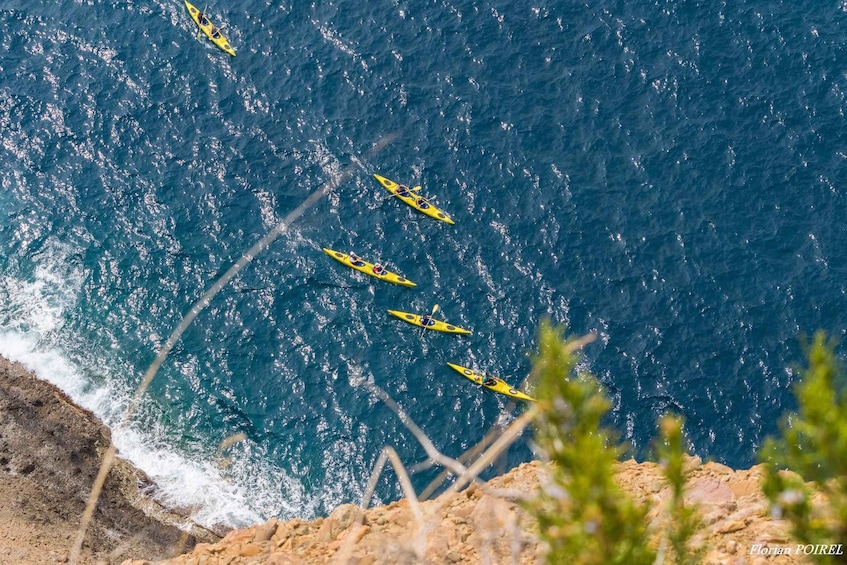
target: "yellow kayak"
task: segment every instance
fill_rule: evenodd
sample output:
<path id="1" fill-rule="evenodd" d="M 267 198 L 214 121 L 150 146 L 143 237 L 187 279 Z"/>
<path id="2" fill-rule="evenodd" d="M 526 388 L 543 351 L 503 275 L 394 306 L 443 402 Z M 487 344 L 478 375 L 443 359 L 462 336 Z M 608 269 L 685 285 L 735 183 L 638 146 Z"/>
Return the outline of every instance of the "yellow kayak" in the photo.
<path id="1" fill-rule="evenodd" d="M 433 218 L 454 225 L 454 221 L 444 212 L 440 210 L 431 203 L 424 197 L 417 194 L 404 185 L 400 185 L 391 180 L 374 173 L 374 176 L 383 186 L 397 198 L 419 211 Z"/>
<path id="2" fill-rule="evenodd" d="M 456 334 L 471 334 L 472 332 L 440 320 L 436 320 L 430 316 L 426 316 L 428 323 L 424 324 L 421 315 L 392 310 L 388 310 L 389 313 L 398 318 L 416 326 L 430 330 Z"/>
<path id="3" fill-rule="evenodd" d="M 236 53 L 219 29 L 199 10 L 193 5 L 186 0 L 185 3 L 190 15 L 196 24 L 206 35 L 211 41 L 221 49 L 232 56 L 236 56 Z"/>
<path id="4" fill-rule="evenodd" d="M 355 263 L 351 254 L 339 252 L 328 248 L 323 248 L 323 251 L 329 256 L 343 264 L 354 269 L 384 281 L 408 287 L 413 287 L 417 284 L 400 275 L 387 270 L 380 265 L 370 263 L 357 256 Z"/>
<path id="5" fill-rule="evenodd" d="M 465 367 L 451 363 L 448 363 L 449 366 L 473 382 L 490 390 L 510 397 L 527 401 L 535 402 L 535 399 L 517 390 L 501 379 L 494 377 L 488 376 Z M 487 378 L 493 379 L 494 384 L 484 384 Z"/>

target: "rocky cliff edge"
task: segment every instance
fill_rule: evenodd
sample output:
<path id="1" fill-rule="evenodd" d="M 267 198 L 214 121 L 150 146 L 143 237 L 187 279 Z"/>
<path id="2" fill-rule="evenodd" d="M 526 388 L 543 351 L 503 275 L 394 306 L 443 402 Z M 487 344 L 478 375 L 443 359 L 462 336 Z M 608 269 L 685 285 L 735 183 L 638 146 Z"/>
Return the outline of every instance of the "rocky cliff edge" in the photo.
<path id="1" fill-rule="evenodd" d="M 421 518 L 416 517 L 413 506 L 406 499 L 362 512 L 357 506 L 348 504 L 339 507 L 328 517 L 312 521 L 294 520 L 283 522 L 273 520 L 251 528 L 231 532 L 217 544 L 198 544 L 192 552 L 164 561 L 159 565 L 246 564 L 281 565 L 339 563 L 364 565 L 415 563 L 440 564 L 516 563 L 529 564 L 543 562 L 544 546 L 536 539 L 534 520 L 515 501 L 536 491 L 540 482 L 545 480 L 547 467 L 539 462 L 531 462 L 520 466 L 480 487 L 473 486 L 459 493 L 448 493 L 420 504 Z M 712 565 L 771 564 L 806 563 L 806 559 L 790 539 L 787 523 L 772 517 L 760 488 L 763 472 L 760 466 L 738 471 L 717 463 L 702 463 L 698 458 L 688 458 L 689 481 L 686 500 L 699 507 L 705 528 L 698 538 L 708 548 L 703 563 Z M 618 463 L 616 475 L 624 490 L 651 507 L 650 520 L 658 527 L 664 519 L 670 490 L 657 463 L 629 461 Z M 148 561 L 126 561 L 123 565 L 150 565 Z"/>
<path id="2" fill-rule="evenodd" d="M 170 513 L 142 494 L 150 480 L 127 463 L 119 460 L 111 471 L 84 546 L 83 563 L 105 563 L 179 565 L 289 565 L 336 563 L 354 564 L 451 563 L 537 563 L 543 560 L 544 548 L 537 538 L 534 519 L 522 509 L 518 501 L 534 494 L 545 480 L 549 468 L 538 462 L 524 464 L 484 484 L 415 505 L 406 499 L 363 511 L 351 504 L 340 505 L 329 517 L 312 520 L 271 521 L 246 529 L 233 531 L 221 539 Z M 31 564 L 65 563 L 102 455 L 109 442 L 109 431 L 92 414 L 74 405 L 60 390 L 34 377 L 21 366 L 0 358 L 0 563 Z M 707 549 L 704 563 L 711 565 L 807 563 L 806 558 L 788 534 L 788 524 L 771 516 L 760 487 L 763 471 L 759 466 L 743 471 L 689 457 L 687 501 L 698 506 L 705 527 L 699 538 Z M 657 463 L 619 462 L 615 475 L 624 490 L 649 506 L 652 525 L 660 527 L 671 492 Z M 186 549 L 191 552 L 169 558 Z"/>
<path id="3" fill-rule="evenodd" d="M 56 387 L 38 379 L 22 366 L 0 357 L 0 565 L 33 565 L 65 563 L 68 559 L 91 488 L 98 473 L 102 455 L 110 443 L 110 432 L 93 414 L 76 406 Z M 143 493 L 154 486 L 146 476 L 123 460 L 117 459 L 110 472 L 84 542 L 81 563 L 117 563 L 129 557 L 160 559 L 174 554 L 180 548 L 191 549 L 197 541 L 214 541 L 220 538 L 161 507 Z"/>

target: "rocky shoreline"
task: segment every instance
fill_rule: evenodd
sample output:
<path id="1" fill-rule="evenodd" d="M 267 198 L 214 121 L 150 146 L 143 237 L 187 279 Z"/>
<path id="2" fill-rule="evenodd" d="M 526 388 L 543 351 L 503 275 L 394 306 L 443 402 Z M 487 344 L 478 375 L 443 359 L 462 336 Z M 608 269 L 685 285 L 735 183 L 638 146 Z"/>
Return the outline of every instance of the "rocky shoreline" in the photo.
<path id="1" fill-rule="evenodd" d="M 198 544 L 192 552 L 158 563 L 164 565 L 228 564 L 301 565 L 306 564 L 347 563 L 365 565 L 432 563 L 443 564 L 519 563 L 527 565 L 543 562 L 544 548 L 535 535 L 535 522 L 515 501 L 534 492 L 545 479 L 548 468 L 537 460 L 520 466 L 480 487 L 473 486 L 461 492 L 444 494 L 435 499 L 421 503 L 418 516 L 407 499 L 362 511 L 350 504 L 337 508 L 329 517 L 313 520 L 271 521 L 248 529 L 232 531 L 217 544 Z M 698 506 L 705 527 L 697 537 L 707 550 L 702 563 L 710 565 L 758 565 L 810 563 L 788 535 L 788 524 L 771 516 L 760 486 L 764 470 L 759 465 L 747 470 L 735 470 L 717 463 L 704 463 L 691 456 L 687 461 L 689 482 L 686 501 Z M 654 527 L 667 520 L 665 509 L 670 496 L 670 488 L 657 464 L 630 460 L 619 463 L 616 470 L 618 482 L 624 490 L 652 509 L 648 517 Z M 150 565 L 150 561 L 137 560 L 123 565 Z"/>
<path id="2" fill-rule="evenodd" d="M 110 432 L 95 415 L 77 406 L 58 388 L 37 378 L 21 365 L 0 357 L 0 563 L 41 565 L 65 562 L 68 558 L 91 487 L 98 472 L 102 454 L 110 443 Z M 220 539 L 215 534 L 189 523 L 185 518 L 169 512 L 145 495 L 144 491 L 153 487 L 151 481 L 141 472 L 122 459 L 117 459 L 107 479 L 84 544 L 82 563 L 118 563 L 129 558 L 163 559 L 181 551 L 191 550 L 198 541 L 209 543 Z"/>
<path id="3" fill-rule="evenodd" d="M 545 551 L 536 536 L 534 519 L 524 511 L 518 501 L 536 491 L 545 480 L 548 467 L 536 461 L 518 467 L 484 484 L 415 505 L 406 499 L 363 511 L 351 504 L 341 505 L 330 516 L 313 520 L 270 521 L 253 527 L 230 532 L 222 539 L 161 507 L 143 493 L 152 485 L 146 476 L 123 460 L 118 460 L 110 473 L 85 542 L 83 562 L 134 565 L 263 564 L 354 563 L 361 565 L 405 563 L 539 563 Z M 52 564 L 66 562 L 91 486 L 100 466 L 100 456 L 109 444 L 109 431 L 93 414 L 74 405 L 59 389 L 34 377 L 23 366 L 0 359 L 0 563 Z M 786 523 L 771 516 L 760 486 L 763 472 L 760 466 L 739 470 L 689 457 L 687 501 L 698 506 L 705 527 L 698 537 L 706 548 L 704 564 L 719 565 L 808 563 L 791 540 Z M 663 522 L 670 489 L 657 463 L 629 461 L 619 462 L 616 475 L 621 488 L 652 509 L 649 518 L 655 527 Z"/>

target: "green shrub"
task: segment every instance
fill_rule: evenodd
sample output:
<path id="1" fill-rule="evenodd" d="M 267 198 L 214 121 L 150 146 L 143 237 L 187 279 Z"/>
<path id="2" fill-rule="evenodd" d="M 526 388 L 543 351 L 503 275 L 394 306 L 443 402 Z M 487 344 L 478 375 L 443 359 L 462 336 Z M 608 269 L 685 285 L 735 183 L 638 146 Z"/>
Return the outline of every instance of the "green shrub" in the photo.
<path id="1" fill-rule="evenodd" d="M 614 465 L 622 451 L 614 433 L 603 425 L 603 420 L 611 406 L 596 378 L 585 372 L 575 375 L 578 360 L 575 341 L 564 341 L 562 330 L 544 322 L 539 333 L 539 352 L 534 361 L 533 373 L 538 380 L 539 407 L 541 412 L 537 425 L 536 441 L 548 458 L 555 463 L 551 484 L 542 485 L 540 496 L 528 506 L 538 520 L 541 538 L 549 546 L 548 563 L 581 565 L 654 564 L 656 552 L 650 545 L 647 524 L 647 509 L 624 494 L 614 481 Z"/>
<path id="2" fill-rule="evenodd" d="M 802 371 L 802 377 L 794 388 L 799 411 L 783 418 L 780 425 L 781 437 L 767 441 L 759 454 L 766 467 L 765 493 L 770 501 L 773 515 L 785 518 L 791 522 L 793 535 L 801 544 L 847 544 L 847 395 L 843 373 L 834 353 L 835 344 L 819 331 L 806 350 L 808 367 Z M 845 556 L 815 555 L 810 557 L 819 563 L 845 563 Z M 803 481 L 813 481 L 826 500 L 815 503 L 812 499 L 813 490 Z M 795 473 L 779 472 L 788 468 Z"/>
<path id="3" fill-rule="evenodd" d="M 657 449 L 658 458 L 671 488 L 671 497 L 668 512 L 668 528 L 663 534 L 678 565 L 694 565 L 701 562 L 705 549 L 702 545 L 695 545 L 692 538 L 703 526 L 696 509 L 684 503 L 684 491 L 686 480 L 684 465 L 686 451 L 683 444 L 684 434 L 684 419 L 678 416 L 666 415 L 660 421 L 659 427 L 661 440 Z"/>

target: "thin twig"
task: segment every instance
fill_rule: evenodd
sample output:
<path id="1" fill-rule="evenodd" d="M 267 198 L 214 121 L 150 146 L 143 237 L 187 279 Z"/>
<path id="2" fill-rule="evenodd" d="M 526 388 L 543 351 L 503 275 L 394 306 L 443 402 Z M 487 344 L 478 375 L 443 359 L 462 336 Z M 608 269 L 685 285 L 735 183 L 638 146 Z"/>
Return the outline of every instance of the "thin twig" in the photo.
<path id="1" fill-rule="evenodd" d="M 462 463 L 441 453 L 423 431 L 391 397 L 377 385 L 366 381 L 364 385 L 384 402 L 397 416 L 403 424 L 415 437 L 426 452 L 430 461 L 440 465 L 457 476 L 457 481 L 450 487 L 454 493 L 477 479 L 478 474 L 484 469 L 517 439 L 526 427 L 541 411 L 536 405 L 527 412 L 510 424 L 477 461 L 469 467 L 465 467 Z M 417 558 L 421 558 L 427 530 L 423 512 L 406 470 L 393 448 L 386 446 L 378 458 L 363 494 L 361 505 L 362 511 L 357 517 L 355 525 L 360 527 L 364 520 L 364 512 L 371 500 L 379 478 L 386 462 L 390 460 L 396 472 L 407 501 L 408 500 L 419 526 L 414 545 Z M 346 541 L 334 560 L 338 563 L 347 563 L 351 557 L 355 528 L 351 527 Z M 507 494 L 509 498 L 517 498 L 523 494 L 509 490 L 491 488 L 484 484 L 480 484 L 481 491 L 494 496 Z M 448 502 L 449 497 L 444 497 L 430 508 L 430 513 L 434 515 Z"/>
<path id="2" fill-rule="evenodd" d="M 353 525 L 357 527 L 363 524 L 365 511 L 369 505 L 378 481 L 386 462 L 390 461 L 397 475 L 406 499 L 407 499 L 418 526 L 414 547 L 417 558 L 421 559 L 423 554 L 425 537 L 427 531 L 424 514 L 417 497 L 407 471 L 396 451 L 391 446 L 385 446 L 381 452 L 375 464 L 360 504 L 361 511 Z M 344 544 L 337 554 L 336 561 L 340 563 L 348 563 L 352 552 L 355 527 L 351 527 Z"/>
<path id="3" fill-rule="evenodd" d="M 540 410 L 537 406 L 533 406 L 525 413 L 510 424 L 499 438 L 485 451 L 481 457 L 477 460 L 461 475 L 457 479 L 449 489 L 450 492 L 457 492 L 473 480 L 504 451 L 515 441 L 534 418 L 538 416 Z"/>
<path id="4" fill-rule="evenodd" d="M 573 339 L 568 341 L 565 345 L 565 353 L 571 354 L 576 352 L 581 349 L 586 345 L 596 340 L 597 336 L 597 332 L 591 332 L 578 338 Z"/>
<path id="5" fill-rule="evenodd" d="M 292 211 L 275 227 L 244 253 L 241 258 L 218 279 L 212 285 L 191 308 L 184 316 L 159 351 L 153 362 L 147 370 L 132 399 L 128 405 L 120 426 L 124 425 L 131 420 L 140 401 L 166 358 L 182 335 L 199 314 L 224 287 L 245 267 L 257 256 L 267 249 L 277 238 L 288 230 L 291 224 L 299 218 L 331 191 L 350 178 L 356 166 L 351 164 L 336 178 L 327 182 L 313 192 L 296 208 Z M 116 451 L 115 443 L 111 443 L 104 456 L 102 463 L 85 508 L 77 535 L 69 557 L 69 564 L 74 565 L 78 563 L 84 538 L 95 509 L 100 493 L 113 461 Z M 381 138 L 365 156 L 366 159 L 373 156 L 396 138 L 399 134 L 393 133 Z"/>
<path id="6" fill-rule="evenodd" d="M 466 469 L 460 462 L 441 453 L 434 445 L 428 437 L 414 422 L 408 415 L 388 394 L 375 384 L 366 381 L 363 385 L 368 388 L 384 402 L 398 417 L 404 425 L 415 437 L 426 452 L 429 458 L 438 464 L 448 469 L 455 474 L 460 475 L 464 473 Z"/>
<path id="7" fill-rule="evenodd" d="M 478 443 L 463 453 L 458 459 L 459 462 L 466 464 L 484 450 L 498 438 L 502 435 L 500 427 L 492 427 Z M 447 478 L 451 474 L 449 470 L 445 469 L 419 494 L 419 499 L 423 501 L 428 500 L 430 497 Z M 579 344 L 577 348 L 594 340 L 594 334 L 589 334 L 578 340 Z M 503 411 L 504 414 L 509 415 L 516 409 L 517 404 L 512 400 Z M 519 389 L 523 388 L 527 381 L 531 379 L 529 374 L 517 387 Z M 422 462 L 415 468 L 423 468 L 426 462 Z"/>
<path id="8" fill-rule="evenodd" d="M 471 448 L 467 450 L 458 457 L 458 461 L 465 464 L 482 452 L 502 434 L 502 429 L 494 425 L 479 442 Z M 428 499 L 447 478 L 450 474 L 449 470 L 443 469 L 436 478 L 432 480 L 428 486 L 419 494 L 419 499 L 423 501 Z M 419 464 L 415 467 L 423 468 L 424 464 L 428 462 L 430 468 L 432 465 L 432 461 L 428 460 Z M 514 403 L 510 403 L 513 410 L 516 406 Z M 505 413 L 511 413 L 510 409 Z"/>

